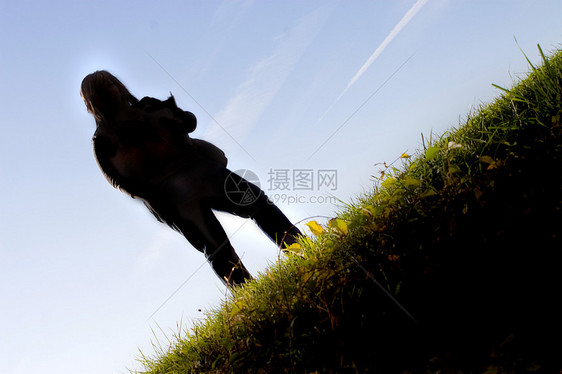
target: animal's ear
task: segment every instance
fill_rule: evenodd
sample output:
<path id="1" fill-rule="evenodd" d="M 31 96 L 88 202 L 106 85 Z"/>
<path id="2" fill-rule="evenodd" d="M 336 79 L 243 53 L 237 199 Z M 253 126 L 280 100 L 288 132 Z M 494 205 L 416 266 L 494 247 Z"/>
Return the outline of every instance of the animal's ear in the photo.
<path id="1" fill-rule="evenodd" d="M 180 120 L 183 124 L 188 133 L 194 131 L 197 125 L 197 120 L 194 114 L 188 111 L 185 111 L 178 107 L 175 101 L 175 99 L 171 92 L 169 98 L 163 102 L 164 106 L 172 110 L 175 118 Z"/>
<path id="2" fill-rule="evenodd" d="M 170 108 L 176 109 L 180 109 L 177 106 L 174 96 L 170 93 L 170 96 L 164 101 L 164 105 Z"/>

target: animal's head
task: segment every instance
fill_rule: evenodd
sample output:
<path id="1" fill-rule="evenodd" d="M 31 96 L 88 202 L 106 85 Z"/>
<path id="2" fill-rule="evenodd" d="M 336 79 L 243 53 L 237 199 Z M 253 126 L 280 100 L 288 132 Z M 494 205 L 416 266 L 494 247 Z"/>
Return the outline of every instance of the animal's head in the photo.
<path id="1" fill-rule="evenodd" d="M 140 109 L 145 112 L 156 114 L 162 124 L 176 122 L 181 123 L 181 127 L 188 132 L 191 132 L 195 130 L 197 123 L 196 117 L 190 112 L 179 109 L 172 94 L 168 99 L 163 101 L 149 97 L 142 98 L 134 107 Z"/>
<path id="2" fill-rule="evenodd" d="M 117 78 L 107 71 L 97 71 L 86 76 L 82 81 L 80 93 L 85 103 L 88 112 L 92 113 L 98 122 L 103 120 L 112 118 L 120 109 L 129 105 L 137 102 L 137 100 Z"/>

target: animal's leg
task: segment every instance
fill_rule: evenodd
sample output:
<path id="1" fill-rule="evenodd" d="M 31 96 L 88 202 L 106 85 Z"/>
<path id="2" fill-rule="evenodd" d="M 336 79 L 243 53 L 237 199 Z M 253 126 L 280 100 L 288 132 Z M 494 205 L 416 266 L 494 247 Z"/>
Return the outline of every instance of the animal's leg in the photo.
<path id="1" fill-rule="evenodd" d="M 283 214 L 279 208 L 264 195 L 262 199 L 257 204 L 255 212 L 251 216 L 260 228 L 284 250 L 284 245 L 289 246 L 296 242 L 297 236 L 302 235 L 298 228 L 291 223 L 287 217 Z"/>
<path id="2" fill-rule="evenodd" d="M 179 229 L 194 247 L 204 253 L 205 256 L 218 276 L 229 286 L 244 283 L 246 279 L 251 279 L 251 275 L 242 263 L 231 244 L 224 230 L 219 222 L 210 208 L 182 212 L 182 222 L 177 225 Z M 186 213 L 190 217 L 185 217 Z"/>
<path id="3" fill-rule="evenodd" d="M 223 205 L 222 209 L 243 217 L 252 218 L 257 224 L 263 232 L 279 246 L 284 249 L 284 244 L 288 246 L 296 242 L 296 238 L 302 233 L 289 220 L 273 202 L 269 200 L 263 191 L 255 185 L 234 173 L 230 173 L 229 177 L 234 183 L 238 190 L 249 192 L 247 195 L 254 197 L 248 201 L 241 202 L 231 198 L 225 189 L 225 195 L 222 199 Z"/>

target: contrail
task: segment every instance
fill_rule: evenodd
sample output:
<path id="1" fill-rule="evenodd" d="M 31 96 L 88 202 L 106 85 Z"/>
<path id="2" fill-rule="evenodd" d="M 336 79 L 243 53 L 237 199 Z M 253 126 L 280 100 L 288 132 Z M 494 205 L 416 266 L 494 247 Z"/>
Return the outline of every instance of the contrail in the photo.
<path id="1" fill-rule="evenodd" d="M 374 96 L 402 69 L 413 56 L 413 54 L 401 64 L 382 84 L 364 101 L 334 132 L 314 151 L 307 160 L 307 161 L 311 159 L 333 136 L 335 136 L 338 131 L 345 126 L 352 117 Z"/>
<path id="2" fill-rule="evenodd" d="M 429 0 L 417 0 L 416 2 L 396 25 L 383 41 L 377 48 L 365 63 L 359 70 L 356 74 L 350 81 L 346 87 L 336 100 L 337 102 L 349 89 L 363 74 L 378 57 L 384 50 L 388 45 L 400 32 L 412 19 L 427 2 Z"/>

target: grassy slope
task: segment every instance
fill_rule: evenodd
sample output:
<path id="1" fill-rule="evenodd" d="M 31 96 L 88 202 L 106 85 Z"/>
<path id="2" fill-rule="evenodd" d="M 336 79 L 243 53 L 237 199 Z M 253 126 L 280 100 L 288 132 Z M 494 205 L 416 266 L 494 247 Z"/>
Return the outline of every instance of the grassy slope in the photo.
<path id="1" fill-rule="evenodd" d="M 493 102 L 470 115 L 463 126 L 442 136 L 411 158 L 405 158 L 400 170 L 388 168 L 372 192 L 352 203 L 326 227 L 311 227 L 319 233 L 312 239 L 304 238 L 300 248 L 255 280 L 234 291 L 234 295 L 185 337 L 177 337 L 173 347 L 141 360 L 148 373 L 250 372 L 255 373 L 336 372 L 373 372 L 380 368 L 387 372 L 435 372 L 444 369 L 454 372 L 518 372 L 533 370 L 562 369 L 559 359 L 562 309 L 557 304 L 562 283 L 559 269 L 562 247 L 562 52 L 557 52 L 531 71 L 530 75 Z M 549 336 L 559 341 L 547 342 Z"/>

